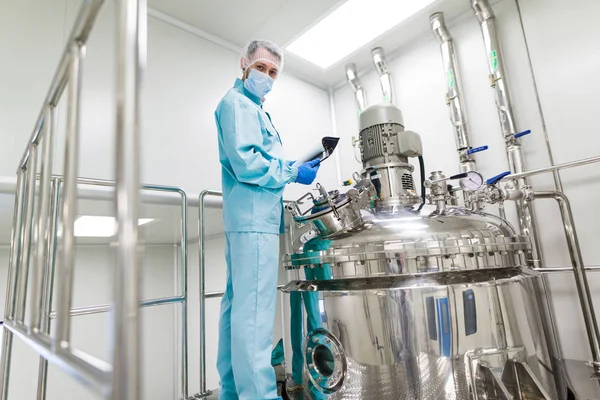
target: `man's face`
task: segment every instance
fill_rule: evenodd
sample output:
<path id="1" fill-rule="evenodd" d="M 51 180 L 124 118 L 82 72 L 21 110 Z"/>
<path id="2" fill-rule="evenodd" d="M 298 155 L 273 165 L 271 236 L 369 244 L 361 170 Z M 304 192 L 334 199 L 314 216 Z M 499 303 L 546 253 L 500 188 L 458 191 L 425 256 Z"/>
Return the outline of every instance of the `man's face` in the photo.
<path id="1" fill-rule="evenodd" d="M 278 75 L 278 70 L 276 66 L 272 63 L 265 61 L 259 61 L 254 64 L 250 67 L 257 70 L 270 76 L 271 78 L 276 79 Z"/>
<path id="2" fill-rule="evenodd" d="M 244 79 L 247 78 L 251 68 L 255 69 L 270 76 L 272 79 L 277 79 L 279 71 L 276 65 L 270 62 L 263 60 L 259 60 L 249 67 L 244 74 Z M 260 48 L 256 50 L 255 58 L 268 58 L 272 59 L 273 57 L 265 48 Z"/>

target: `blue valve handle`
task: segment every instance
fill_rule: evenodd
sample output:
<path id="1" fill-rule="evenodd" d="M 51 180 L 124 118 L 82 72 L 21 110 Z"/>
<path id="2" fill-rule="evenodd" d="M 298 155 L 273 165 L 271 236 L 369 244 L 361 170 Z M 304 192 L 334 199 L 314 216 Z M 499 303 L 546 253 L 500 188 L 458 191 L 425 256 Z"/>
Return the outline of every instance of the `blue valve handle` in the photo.
<path id="1" fill-rule="evenodd" d="M 486 182 L 487 185 L 493 185 L 498 182 L 503 178 L 511 174 L 511 171 L 506 171 L 493 177 L 488 179 Z"/>
<path id="2" fill-rule="evenodd" d="M 483 151 L 487 150 L 488 148 L 488 146 L 486 145 L 484 146 L 473 148 L 468 149 L 466 153 L 468 155 Z"/>
<path id="3" fill-rule="evenodd" d="M 525 131 L 518 133 L 515 134 L 514 137 L 516 139 L 529 134 L 533 131 L 530 130 L 525 130 Z"/>

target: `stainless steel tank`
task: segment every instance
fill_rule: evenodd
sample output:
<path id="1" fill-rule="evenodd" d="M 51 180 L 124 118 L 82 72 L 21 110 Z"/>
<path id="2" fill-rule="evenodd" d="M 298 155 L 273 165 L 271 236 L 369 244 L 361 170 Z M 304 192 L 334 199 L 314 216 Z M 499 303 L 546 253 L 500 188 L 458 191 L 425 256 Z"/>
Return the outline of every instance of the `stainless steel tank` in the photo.
<path id="1" fill-rule="evenodd" d="M 284 291 L 319 292 L 323 325 L 307 334 L 304 345 L 306 398 L 311 398 L 309 387 L 316 388 L 320 396 L 333 399 L 379 399 L 383 400 L 456 399 L 559 399 L 552 338 L 544 332 L 539 303 L 539 274 L 525 267 L 526 254 L 532 250 L 529 240 L 519 235 L 508 222 L 496 216 L 443 204 L 445 181 L 432 188 L 432 205 L 419 204 L 411 174 L 413 168 L 407 158 L 422 155 L 419 135 L 404 130 L 400 111 L 389 104 L 366 109 L 361 116 L 361 151 L 364 169 L 352 188 L 330 192 L 319 186 L 319 195 L 308 194 L 288 206 L 296 222 L 305 232 L 295 240 L 293 252 L 285 257 L 285 265 L 293 278 Z M 326 268 L 331 279 L 312 281 L 304 279 L 304 268 Z M 310 241 L 326 242 L 325 250 L 311 251 L 303 248 Z"/>

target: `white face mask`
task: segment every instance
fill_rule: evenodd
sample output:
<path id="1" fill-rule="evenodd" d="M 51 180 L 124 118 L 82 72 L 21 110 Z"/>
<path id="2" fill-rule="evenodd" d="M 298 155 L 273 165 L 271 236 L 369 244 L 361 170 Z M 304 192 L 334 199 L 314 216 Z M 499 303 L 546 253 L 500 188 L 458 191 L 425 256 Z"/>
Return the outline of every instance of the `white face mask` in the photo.
<path id="1" fill-rule="evenodd" d="M 268 75 L 257 70 L 252 68 L 244 82 L 244 87 L 251 93 L 260 99 L 264 98 L 264 96 L 270 92 L 272 88 L 275 80 Z"/>

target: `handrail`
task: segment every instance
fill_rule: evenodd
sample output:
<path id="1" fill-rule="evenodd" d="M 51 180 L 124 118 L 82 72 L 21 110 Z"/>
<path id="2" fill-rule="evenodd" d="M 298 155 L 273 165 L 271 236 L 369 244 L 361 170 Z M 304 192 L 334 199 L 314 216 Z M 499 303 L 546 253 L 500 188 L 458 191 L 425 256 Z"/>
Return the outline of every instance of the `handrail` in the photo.
<path id="1" fill-rule="evenodd" d="M 92 28 L 104 0 L 86 0 L 80 9 L 73 28 L 52 80 L 41 110 L 34 127 L 34 130 L 29 140 L 30 144 L 37 145 L 40 139 L 40 134 L 44 125 L 46 125 L 46 112 L 47 108 L 55 108 L 60 100 L 68 81 L 68 73 L 72 58 L 71 51 L 71 47 L 73 43 L 85 44 L 87 41 Z M 29 143 L 19 163 L 19 169 L 23 168 L 29 159 Z"/>
<path id="2" fill-rule="evenodd" d="M 567 197 L 564 193 L 557 191 L 541 191 L 533 193 L 535 199 L 552 199 L 557 201 L 560 209 L 566 239 L 573 268 L 576 285 L 582 310 L 587 334 L 592 355 L 592 360 L 591 364 L 596 374 L 600 373 L 600 330 L 598 325 L 594 308 L 593 301 L 586 274 L 586 272 L 572 213 L 570 203 Z"/>
<path id="3" fill-rule="evenodd" d="M 46 391 L 47 362 L 51 362 L 104 397 L 113 400 L 140 400 L 140 357 L 139 286 L 140 279 L 137 214 L 139 207 L 139 134 L 141 73 L 145 63 L 147 33 L 146 28 L 146 0 L 122 0 L 118 6 L 118 32 L 116 128 L 116 178 L 114 196 L 117 212 L 118 253 L 114 279 L 114 294 L 112 330 L 112 365 L 73 348 L 70 341 L 75 237 L 74 224 L 77 213 L 77 183 L 79 152 L 82 70 L 87 40 L 104 0 L 84 0 L 68 39 L 31 135 L 17 169 L 17 180 L 7 288 L 7 298 L 0 355 L 0 400 L 7 400 L 12 350 L 13 336 L 20 338 L 40 355 L 40 375 L 38 381 L 38 399 L 44 399 Z M 52 150 L 54 146 L 54 123 L 56 107 L 68 85 L 64 182 L 52 177 Z M 55 335 L 50 335 L 50 321 L 46 312 L 51 305 L 47 298 L 53 294 L 52 277 L 57 249 L 56 233 L 59 203 L 62 210 L 61 262 L 56 265 L 58 293 Z M 42 146 L 40 190 L 40 200 L 36 201 L 38 148 Z M 32 282 L 29 321 L 25 322 L 30 263 L 32 268 Z M 63 185 L 63 197 L 58 195 Z M 187 248 L 184 240 L 181 249 Z"/>
<path id="4" fill-rule="evenodd" d="M 186 399 L 188 395 L 189 368 L 188 363 L 188 306 L 187 302 L 188 270 L 187 244 L 188 240 L 187 229 L 187 212 L 188 204 L 186 192 L 180 188 L 160 185 L 144 184 L 141 191 L 169 192 L 176 193 L 180 196 L 181 216 L 181 229 L 180 233 L 181 253 L 180 269 L 182 288 L 181 294 L 175 296 L 141 301 L 139 307 L 143 308 L 178 303 L 182 303 L 181 316 L 182 325 L 181 334 L 181 372 L 182 398 Z M 112 306 L 108 304 L 74 308 L 70 308 L 70 316 L 80 316 L 110 312 Z M 107 180 L 86 178 L 78 178 L 76 183 L 81 184 L 109 187 L 114 186 L 115 182 Z M 43 377 L 43 385 L 38 387 L 39 393 L 44 393 L 37 398 L 45 399 L 45 382 L 47 371 L 47 366 L 40 366 L 40 373 Z M 53 301 L 53 290 L 47 290 L 45 304 L 51 305 Z M 54 175 L 53 179 L 58 189 L 64 180 L 64 176 Z M 56 319 L 58 311 L 49 311 L 44 314 L 50 320 Z M 50 264 L 55 265 L 54 253 L 50 253 Z M 44 281 L 53 281 L 51 272 L 48 277 L 44 277 Z M 58 193 L 54 201 L 57 206 L 60 197 Z M 56 240 L 56 230 L 54 230 L 53 239 Z"/>
<path id="5" fill-rule="evenodd" d="M 77 194 L 79 199 L 92 200 L 113 200 L 115 191 L 114 186 L 114 182 L 100 179 L 78 178 L 78 187 Z M 180 199 L 170 193 L 152 192 L 141 192 L 140 197 L 142 203 L 164 205 L 179 205 Z M 17 177 L 0 177 L 0 194 L 7 194 L 14 195 L 17 188 Z M 199 207 L 199 194 L 193 193 L 187 193 L 188 207 Z M 205 206 L 209 208 L 220 208 L 223 202 L 218 199 L 212 198 L 205 200 Z M 113 182 L 113 185 L 99 185 L 98 182 Z M 59 177 L 57 174 L 52 177 Z M 142 184 L 142 188 L 147 185 Z"/>

